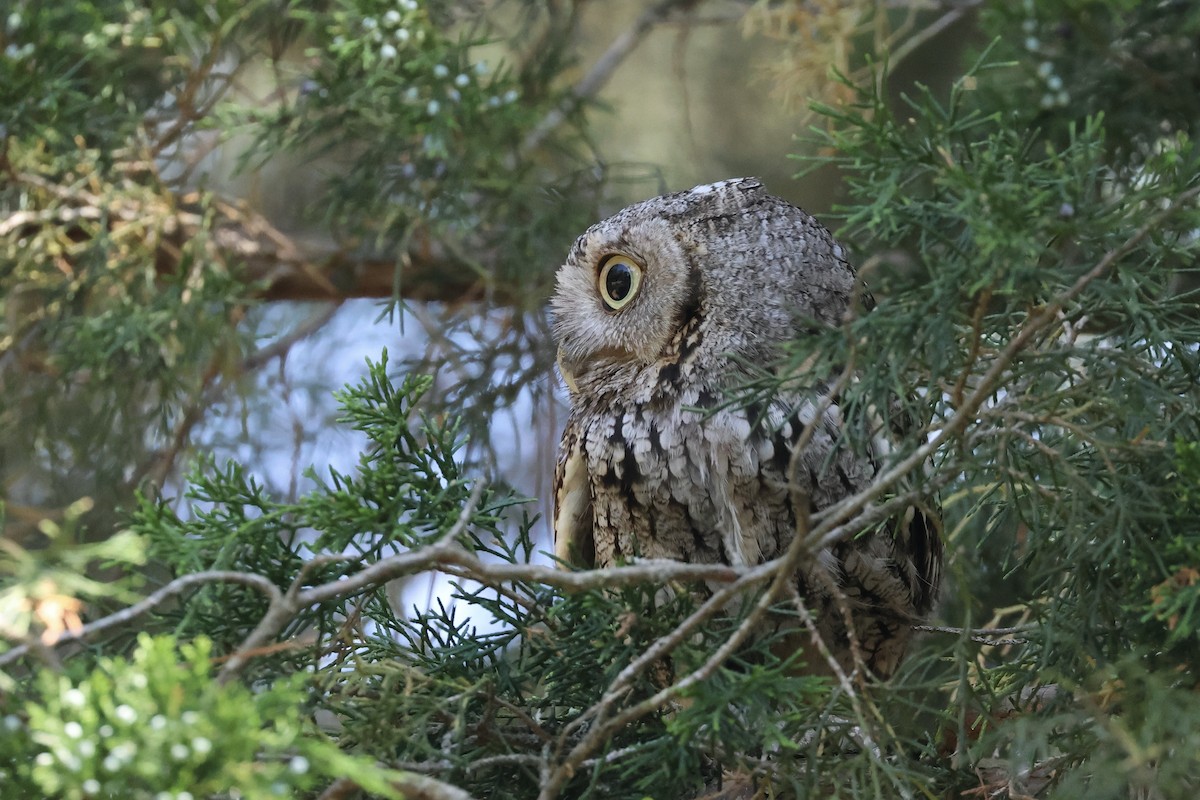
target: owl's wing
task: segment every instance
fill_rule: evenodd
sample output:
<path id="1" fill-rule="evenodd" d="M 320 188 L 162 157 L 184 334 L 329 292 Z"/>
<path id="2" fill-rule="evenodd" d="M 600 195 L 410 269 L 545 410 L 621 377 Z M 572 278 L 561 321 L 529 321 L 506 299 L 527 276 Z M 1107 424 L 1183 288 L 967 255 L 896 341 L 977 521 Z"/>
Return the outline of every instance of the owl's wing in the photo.
<path id="1" fill-rule="evenodd" d="M 583 433 L 573 416 L 568 422 L 560 444 L 555 480 L 555 503 L 553 525 L 555 555 L 561 562 L 587 568 L 594 567 L 595 557 L 591 487 L 583 444 Z"/>

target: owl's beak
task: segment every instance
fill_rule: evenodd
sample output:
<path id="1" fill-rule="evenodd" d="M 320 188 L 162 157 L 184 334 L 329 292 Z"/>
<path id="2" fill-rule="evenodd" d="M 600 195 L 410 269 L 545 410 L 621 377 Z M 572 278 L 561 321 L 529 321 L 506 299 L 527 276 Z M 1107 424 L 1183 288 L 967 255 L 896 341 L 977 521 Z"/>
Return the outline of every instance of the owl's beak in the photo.
<path id="1" fill-rule="evenodd" d="M 568 389 L 571 394 L 578 394 L 578 387 L 575 380 L 574 371 L 568 367 L 567 362 L 564 356 L 562 349 L 558 349 L 557 365 L 564 381 Z"/>

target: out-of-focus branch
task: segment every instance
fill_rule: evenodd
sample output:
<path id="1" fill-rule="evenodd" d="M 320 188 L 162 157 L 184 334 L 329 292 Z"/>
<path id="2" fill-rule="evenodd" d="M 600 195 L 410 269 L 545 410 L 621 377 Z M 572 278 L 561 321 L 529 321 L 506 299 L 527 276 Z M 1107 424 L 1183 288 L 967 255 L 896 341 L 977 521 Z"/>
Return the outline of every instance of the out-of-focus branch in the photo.
<path id="1" fill-rule="evenodd" d="M 889 62 L 889 67 L 894 70 L 896 66 L 909 57 L 917 50 L 942 33 L 952 25 L 963 19 L 977 8 L 982 5 L 983 0 L 960 0 L 953 4 L 939 17 L 903 41 L 903 43 L 892 51 Z"/>
<path id="2" fill-rule="evenodd" d="M 517 303 L 520 297 L 504 295 L 504 286 L 488 286 L 480 273 L 465 266 L 435 241 L 417 232 L 405 253 L 372 252 L 343 246 L 327 238 L 301 238 L 285 233 L 260 214 L 239 204 L 214 199 L 203 209 L 200 195 L 104 198 L 78 187 L 59 186 L 37 175 L 18 174 L 16 180 L 51 195 L 61 204 L 54 208 L 15 212 L 0 218 L 0 237 L 26 237 L 47 226 L 66 228 L 77 241 L 87 236 L 86 226 L 104 222 L 111 226 L 140 226 L 150 236 L 155 268 L 162 276 L 180 271 L 184 246 L 194 240 L 203 240 L 208 262 L 227 266 L 254 288 L 254 295 L 265 300 L 338 300 L 357 297 L 389 298 L 396 292 L 395 270 L 404 269 L 399 288 L 401 298 L 417 301 L 467 302 L 487 295 L 499 302 Z"/>
<path id="3" fill-rule="evenodd" d="M 295 329 L 266 346 L 249 354 L 230 370 L 225 370 L 219 357 L 211 362 L 202 377 L 200 390 L 184 408 L 166 446 L 158 450 L 131 474 L 129 486 L 148 484 L 155 487 L 161 487 L 173 471 L 180 455 L 189 445 L 191 432 L 211 408 L 215 400 L 229 383 L 230 375 L 237 378 L 260 368 L 275 358 L 284 357 L 298 343 L 318 332 L 333 318 L 340 306 L 339 300 L 298 325 Z"/>
<path id="4" fill-rule="evenodd" d="M 292 347 L 320 331 L 334 316 L 341 307 L 340 303 L 333 303 L 300 324 L 294 329 L 270 344 L 250 353 L 242 362 L 241 366 L 244 371 L 256 369 L 276 358 L 285 357 Z"/>
<path id="5" fill-rule="evenodd" d="M 281 596 L 282 592 L 267 578 L 256 574 L 233 571 L 204 571 L 186 575 L 172 581 L 139 602 L 87 624 L 76 630 L 67 630 L 54 642 L 54 646 L 76 641 L 87 641 L 101 633 L 128 623 L 148 612 L 168 599 L 190 588 L 216 583 L 236 583 L 254 588 L 273 600 Z M 21 644 L 0 655 L 0 667 L 6 666 L 25 656 L 30 650 L 29 644 Z"/>
<path id="6" fill-rule="evenodd" d="M 609 80 L 617 68 L 638 45 L 651 29 L 665 21 L 672 10 L 693 8 L 700 0 L 659 0 L 644 11 L 630 27 L 617 36 L 588 72 L 573 88 L 565 100 L 542 119 L 525 138 L 521 149 L 524 154 L 536 148 L 555 129 L 583 103 L 597 94 Z"/>
<path id="7" fill-rule="evenodd" d="M 232 85 L 234 76 L 230 74 L 213 81 L 214 70 L 223 52 L 222 34 L 218 31 L 214 33 L 202 59 L 188 75 L 183 85 L 174 95 L 174 104 L 178 112 L 174 120 L 163 129 L 152 133 L 152 150 L 156 157 L 177 143 L 182 136 L 193 127 L 197 121 L 207 116 Z M 210 88 L 209 98 L 198 106 L 197 99 L 204 87 Z M 147 120 L 147 128 L 152 127 L 153 123 Z"/>
<path id="8" fill-rule="evenodd" d="M 997 628 L 964 629 L 960 627 L 924 625 L 916 625 L 912 627 L 915 631 L 957 636 L 965 636 L 974 642 L 992 646 L 1013 646 L 1027 643 L 1027 639 L 1021 638 L 997 638 L 1030 631 L 1030 626 L 1021 626 Z"/>
<path id="9" fill-rule="evenodd" d="M 221 257 L 241 266 L 248 282 L 259 285 L 258 296 L 266 300 L 336 300 L 356 297 L 391 298 L 398 289 L 402 298 L 417 301 L 466 302 L 483 297 L 485 293 L 501 302 L 516 302 L 516 297 L 495 296 L 503 287 L 488 286 L 479 273 L 457 262 L 439 243 L 416 232 L 408 249 L 401 253 L 370 252 L 348 248 L 326 239 L 293 237 L 278 229 L 260 214 L 232 204 L 218 203 L 215 209 L 217 217 L 211 231 L 212 241 Z M 189 238 L 201 232 L 201 218 L 194 217 L 182 220 L 180 238 Z M 403 279 L 397 288 L 395 270 L 403 269 Z"/>

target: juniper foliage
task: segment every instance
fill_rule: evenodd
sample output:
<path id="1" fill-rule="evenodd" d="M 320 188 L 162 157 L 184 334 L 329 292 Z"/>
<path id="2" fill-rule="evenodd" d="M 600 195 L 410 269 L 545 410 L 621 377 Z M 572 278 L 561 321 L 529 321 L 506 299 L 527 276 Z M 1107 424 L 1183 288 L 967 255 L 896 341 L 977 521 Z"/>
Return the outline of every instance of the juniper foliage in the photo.
<path id="1" fill-rule="evenodd" d="M 883 67 L 863 60 L 868 80 L 843 79 L 845 102 L 823 104 L 804 168 L 834 164 L 846 183 L 840 231 L 874 296 L 839 328 L 796 341 L 790 361 L 729 398 L 747 403 L 807 370 L 853 369 L 841 403 L 850 421 L 890 416 L 909 433 L 868 495 L 812 520 L 811 537 L 852 535 L 923 493 L 938 492 L 944 510 L 949 584 L 932 631 L 889 683 L 813 676 L 796 667 L 822 662 L 818 646 L 785 661 L 761 640 L 716 657 L 764 595 L 771 578 L 738 571 L 707 585 L 738 597 L 717 614 L 686 589 L 691 577 L 630 567 L 597 577 L 539 566 L 530 532 L 540 510 L 463 457 L 469 436 L 548 367 L 536 302 L 512 316 L 498 348 L 477 353 L 479 377 L 500 365 L 519 382 L 451 387 L 449 406 L 432 404 L 432 378 L 382 358 L 339 394 L 340 423 L 365 438 L 354 470 L 310 469 L 310 490 L 290 497 L 268 488 L 249 465 L 197 457 L 176 501 L 159 490 L 197 409 L 238 382 L 256 355 L 244 326 L 266 277 L 218 246 L 231 214 L 218 194 L 162 169 L 174 147 L 206 132 L 250 134 L 244 166 L 257 170 L 281 152 L 341 161 L 308 221 L 338 232 L 360 253 L 401 252 L 396 298 L 416 255 L 436 250 L 491 291 L 536 298 L 600 195 L 571 121 L 530 164 L 529 139 L 563 101 L 564 23 L 535 4 L 510 4 L 511 17 L 539 34 L 512 64 L 485 74 L 474 67 L 480 47 L 505 27 L 446 4 L 341 0 L 329 4 L 223 3 L 166 7 L 118 1 L 78 3 L 72 15 L 51 4 L 19 3 L 3 22 L 0 280 L 6 311 L 0 333 L 5 533 L 0 552 L 0 788 L 2 797 L 410 796 L 443 798 L 690 797 L 738 770 L 775 797 L 1194 797 L 1200 772 L 1200 717 L 1194 674 L 1200 640 L 1200 330 L 1196 269 L 1198 170 L 1193 40 L 1200 14 L 1190 3 L 1054 0 L 981 4 L 980 47 L 944 92 L 918 86 L 892 96 Z M 226 93 L 218 63 L 288 65 L 295 48 L 311 57 L 277 106 Z M 448 595 L 424 606 L 420 581 L 435 571 L 453 581 Z M 799 613 L 785 595 L 775 611 Z"/>

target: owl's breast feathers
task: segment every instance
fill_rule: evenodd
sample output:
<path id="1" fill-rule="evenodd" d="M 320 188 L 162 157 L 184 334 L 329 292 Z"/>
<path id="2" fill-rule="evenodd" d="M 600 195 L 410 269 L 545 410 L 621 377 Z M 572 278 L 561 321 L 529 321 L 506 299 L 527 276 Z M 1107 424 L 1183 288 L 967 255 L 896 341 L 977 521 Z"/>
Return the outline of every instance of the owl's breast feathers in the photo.
<path id="1" fill-rule="evenodd" d="M 569 564 L 605 567 L 638 557 L 751 566 L 781 555 L 796 534 L 796 502 L 805 502 L 811 515 L 867 487 L 875 474 L 874 460 L 842 446 L 836 405 L 827 410 L 805 450 L 793 460 L 792 445 L 814 413 L 812 404 L 722 409 L 706 412 L 695 406 L 716 401 L 690 392 L 673 402 L 608 405 L 603 411 L 586 402 L 574 409 L 563 436 L 557 469 L 554 526 L 556 556 Z M 911 637 L 911 625 L 928 613 L 936 597 L 942 548 L 936 516 L 914 507 L 878 529 L 838 542 L 820 553 L 797 576 L 797 583 L 819 622 L 819 629 L 834 653 L 848 663 L 851 637 L 838 601 L 842 597 L 854 622 L 854 636 L 872 672 L 885 677 L 896 668 Z"/>

